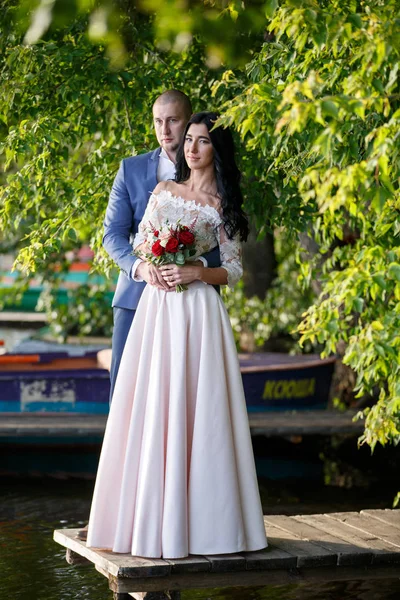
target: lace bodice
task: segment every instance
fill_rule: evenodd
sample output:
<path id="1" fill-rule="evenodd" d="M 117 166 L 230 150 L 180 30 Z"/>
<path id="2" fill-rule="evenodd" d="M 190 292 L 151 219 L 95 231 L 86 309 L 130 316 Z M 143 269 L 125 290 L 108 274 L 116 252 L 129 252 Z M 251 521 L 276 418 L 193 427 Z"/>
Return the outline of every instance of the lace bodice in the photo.
<path id="1" fill-rule="evenodd" d="M 192 200 L 186 200 L 181 197 L 173 195 L 169 190 L 163 190 L 157 194 L 152 194 L 150 198 L 144 215 L 133 243 L 134 249 L 146 241 L 146 231 L 150 224 L 157 229 L 167 222 L 174 224 L 179 220 L 181 224 L 190 226 L 196 218 L 194 231 L 196 238 L 196 254 L 189 259 L 194 261 L 200 256 L 210 251 L 218 245 L 220 249 L 221 267 L 226 269 L 228 276 L 228 286 L 233 287 L 239 280 L 243 273 L 241 261 L 241 244 L 237 236 L 230 241 L 225 231 L 222 218 L 217 210 L 210 206 L 201 205 Z"/>

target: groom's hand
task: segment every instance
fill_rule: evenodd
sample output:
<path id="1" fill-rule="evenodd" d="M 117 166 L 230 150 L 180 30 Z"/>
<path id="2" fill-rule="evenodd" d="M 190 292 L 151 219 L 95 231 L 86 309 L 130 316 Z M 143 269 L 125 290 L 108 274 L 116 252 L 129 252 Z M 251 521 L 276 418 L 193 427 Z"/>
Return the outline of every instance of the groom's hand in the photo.
<path id="1" fill-rule="evenodd" d="M 172 291 L 164 279 L 161 272 L 156 266 L 151 263 L 143 262 L 138 265 L 136 274 L 147 283 L 156 287 L 164 291 Z"/>

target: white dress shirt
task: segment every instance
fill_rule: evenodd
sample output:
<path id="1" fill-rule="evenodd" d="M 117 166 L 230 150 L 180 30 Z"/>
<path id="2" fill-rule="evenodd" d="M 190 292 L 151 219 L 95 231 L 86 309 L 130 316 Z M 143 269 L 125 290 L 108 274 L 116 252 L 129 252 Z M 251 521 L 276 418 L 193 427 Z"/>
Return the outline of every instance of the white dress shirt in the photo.
<path id="1" fill-rule="evenodd" d="M 173 163 L 164 149 L 162 148 L 160 153 L 158 166 L 157 169 L 157 182 L 163 181 L 172 180 L 175 178 L 175 163 Z M 143 262 L 139 257 L 133 264 L 131 270 L 131 277 L 134 281 L 141 282 L 144 280 L 137 276 L 136 275 L 136 271 L 140 263 Z M 204 263 L 205 268 L 208 266 L 207 260 L 203 257 L 200 257 L 197 259 Z"/>
<path id="2" fill-rule="evenodd" d="M 160 182 L 160 181 L 173 180 L 175 177 L 175 163 L 173 163 L 164 149 L 161 149 L 157 171 L 157 181 Z"/>

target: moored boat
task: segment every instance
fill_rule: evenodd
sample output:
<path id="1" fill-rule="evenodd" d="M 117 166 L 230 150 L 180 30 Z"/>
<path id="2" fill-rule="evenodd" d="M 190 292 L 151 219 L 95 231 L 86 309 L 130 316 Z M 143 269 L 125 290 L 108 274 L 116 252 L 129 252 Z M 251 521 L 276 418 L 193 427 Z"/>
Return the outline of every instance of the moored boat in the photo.
<path id="1" fill-rule="evenodd" d="M 0 356 L 0 412 L 55 412 L 101 414 L 107 414 L 110 386 L 108 373 L 111 356 L 111 350 L 89 350 L 78 355 L 67 352 L 47 352 L 20 354 L 7 353 Z M 324 408 L 327 404 L 335 358 L 321 359 L 315 355 L 292 356 L 274 353 L 239 354 L 240 365 L 248 410 L 253 411 Z"/>

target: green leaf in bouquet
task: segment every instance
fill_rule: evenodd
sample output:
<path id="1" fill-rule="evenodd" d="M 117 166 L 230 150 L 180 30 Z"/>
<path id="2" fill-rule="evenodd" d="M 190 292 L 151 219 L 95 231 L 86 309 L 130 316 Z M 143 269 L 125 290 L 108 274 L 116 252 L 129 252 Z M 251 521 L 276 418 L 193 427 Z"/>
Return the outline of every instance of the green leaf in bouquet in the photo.
<path id="1" fill-rule="evenodd" d="M 175 260 L 176 264 L 181 265 L 183 265 L 185 262 L 185 257 L 183 253 L 182 252 L 178 252 L 175 256 L 176 256 Z"/>
<path id="2" fill-rule="evenodd" d="M 165 253 L 164 258 L 164 262 L 167 263 L 171 263 L 175 262 L 175 255 L 171 253 Z"/>
<path id="3" fill-rule="evenodd" d="M 196 250 L 197 249 L 193 248 L 189 250 L 189 256 L 194 256 L 196 254 Z"/>

